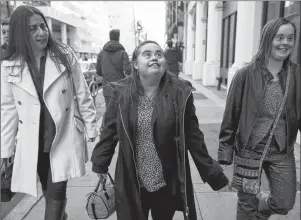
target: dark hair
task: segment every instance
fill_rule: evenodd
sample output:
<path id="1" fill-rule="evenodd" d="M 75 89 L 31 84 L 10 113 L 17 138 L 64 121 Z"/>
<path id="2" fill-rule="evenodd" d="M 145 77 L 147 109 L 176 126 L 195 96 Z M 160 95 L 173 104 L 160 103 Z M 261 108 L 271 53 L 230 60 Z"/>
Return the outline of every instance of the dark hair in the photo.
<path id="1" fill-rule="evenodd" d="M 119 41 L 120 37 L 120 30 L 118 29 L 114 29 L 110 31 L 109 34 L 110 40 L 112 40 Z"/>
<path id="2" fill-rule="evenodd" d="M 134 66 L 137 60 L 138 55 L 140 54 L 140 50 L 142 46 L 152 43 L 157 45 L 160 46 L 157 42 L 150 40 L 146 40 L 139 44 L 135 49 L 132 56 L 132 80 L 124 95 L 125 100 L 132 102 L 133 102 L 133 100 L 137 98 L 138 95 L 142 95 L 143 93 L 143 88 L 141 83 L 140 80 L 138 71 Z M 160 96 L 161 89 L 159 85 L 157 96 Z"/>
<path id="3" fill-rule="evenodd" d="M 273 39 L 277 33 L 281 25 L 290 24 L 293 26 L 294 30 L 294 34 L 296 37 L 296 28 L 295 24 L 288 20 L 287 18 L 282 17 L 280 18 L 274 19 L 268 22 L 264 27 L 261 33 L 260 45 L 258 51 L 253 58 L 252 61 L 256 63 L 261 69 L 267 66 L 271 52 L 272 44 Z M 290 62 L 291 54 L 284 60 L 283 64 L 283 68 L 287 68 Z"/>
<path id="4" fill-rule="evenodd" d="M 7 25 L 9 25 L 10 19 L 8 18 L 6 19 L 4 19 L 1 24 L 2 26 Z"/>
<path id="5" fill-rule="evenodd" d="M 49 28 L 45 18 L 41 11 L 34 7 L 26 5 L 21 5 L 15 9 L 11 16 L 9 26 L 10 29 L 9 34 L 9 41 L 7 53 L 3 59 L 8 60 L 21 59 L 21 66 L 22 64 L 20 75 L 23 70 L 26 62 L 35 62 L 34 55 L 29 39 L 30 39 L 29 30 L 28 31 L 29 21 L 30 17 L 36 14 L 41 16 L 45 23 L 48 30 L 49 34 L 48 42 L 46 47 L 50 52 L 49 56 L 54 62 L 59 71 L 59 64 L 63 64 L 66 68 L 69 74 L 71 74 L 71 57 L 73 60 L 73 55 L 72 50 L 66 45 L 55 40 L 52 35 Z"/>
<path id="6" fill-rule="evenodd" d="M 170 40 L 167 41 L 167 46 L 170 48 L 172 48 L 173 44 L 174 43 Z"/>

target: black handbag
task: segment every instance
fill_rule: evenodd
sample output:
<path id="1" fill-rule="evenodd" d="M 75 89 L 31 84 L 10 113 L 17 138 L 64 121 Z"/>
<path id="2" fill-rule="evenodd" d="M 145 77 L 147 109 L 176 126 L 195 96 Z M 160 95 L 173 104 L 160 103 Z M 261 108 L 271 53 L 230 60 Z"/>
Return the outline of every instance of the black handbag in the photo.
<path id="1" fill-rule="evenodd" d="M 281 114 L 283 110 L 285 104 L 288 91 L 289 84 L 290 78 L 290 66 L 289 69 L 286 84 L 285 92 L 280 106 L 276 117 L 274 120 L 270 134 L 266 144 L 262 155 L 260 159 L 256 159 L 244 158 L 238 155 L 234 156 L 234 164 L 233 177 L 231 185 L 235 188 L 244 192 L 256 195 L 260 193 L 261 178 L 262 168 L 263 161 L 267 152 L 273 137 L 276 128 Z"/>
<path id="2" fill-rule="evenodd" d="M 111 184 L 107 185 L 106 186 L 106 181 L 103 182 L 101 190 L 99 190 L 101 183 L 101 179 L 99 179 L 98 183 L 94 191 L 90 193 L 87 199 L 86 208 L 87 213 L 90 218 L 93 219 L 106 219 L 110 217 L 115 211 L 115 197 L 114 182 L 110 174 L 108 172 L 108 174 Z"/>
<path id="3" fill-rule="evenodd" d="M 11 192 L 10 187 L 11 189 L 11 184 L 13 168 L 13 163 L 12 158 L 8 159 L 5 159 L 2 164 L 1 167 L 1 202 L 10 202 L 15 193 Z M 2 171 L 3 169 L 2 169 L 4 165 L 4 171 Z"/>

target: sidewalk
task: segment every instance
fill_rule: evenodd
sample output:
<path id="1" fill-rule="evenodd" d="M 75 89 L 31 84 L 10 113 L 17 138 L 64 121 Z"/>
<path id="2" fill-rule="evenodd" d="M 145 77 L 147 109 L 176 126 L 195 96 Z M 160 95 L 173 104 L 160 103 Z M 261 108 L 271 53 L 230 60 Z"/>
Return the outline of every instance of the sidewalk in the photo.
<path id="1" fill-rule="evenodd" d="M 191 170 L 194 187 L 196 203 L 198 214 L 198 220 L 234 220 L 236 212 L 236 203 L 237 201 L 236 192 L 226 189 L 222 192 L 214 192 L 208 185 L 203 183 L 191 158 L 190 159 Z M 222 97 L 217 95 L 211 90 L 204 87 L 197 81 L 193 81 L 186 76 L 182 75 L 180 76 L 190 80 L 197 91 L 194 92 L 196 112 L 200 125 L 200 129 L 203 131 L 208 150 L 211 156 L 216 159 L 217 158 L 218 140 L 219 131 L 224 109 L 225 101 Z M 86 164 L 87 173 L 83 178 L 71 180 L 68 184 L 67 195 L 68 201 L 67 208 L 67 212 L 69 216 L 68 220 L 89 220 L 85 210 L 86 199 L 86 195 L 93 190 L 97 182 L 97 178 L 95 174 L 91 172 L 91 162 Z M 42 197 L 33 207 L 25 218 L 24 215 L 29 209 L 27 204 L 27 210 L 23 207 L 23 214 L 22 211 L 22 206 L 18 206 L 3 220 L 42 220 L 44 211 L 44 200 Z M 294 209 L 286 216 L 273 216 L 270 220 L 300 220 L 300 189 L 299 190 Z M 300 147 L 296 145 L 296 159 L 298 179 L 298 184 L 300 187 Z M 102 94 L 98 94 L 97 107 L 100 112 L 97 116 L 101 117 L 104 111 Z M 115 152 L 109 171 L 114 175 L 117 152 Z M 229 166 L 225 168 L 225 173 L 230 180 L 232 175 L 233 166 Z M 268 191 L 268 186 L 266 178 L 263 178 L 262 191 Z M 183 220 L 183 214 L 177 211 L 173 220 Z M 94 144 L 89 143 L 89 154 L 91 154 Z M 116 220 L 116 213 L 108 219 L 111 220 Z M 27 199 L 34 199 L 27 195 Z M 23 206 L 27 201 L 22 201 Z M 118 146 L 115 150 L 118 151 Z"/>

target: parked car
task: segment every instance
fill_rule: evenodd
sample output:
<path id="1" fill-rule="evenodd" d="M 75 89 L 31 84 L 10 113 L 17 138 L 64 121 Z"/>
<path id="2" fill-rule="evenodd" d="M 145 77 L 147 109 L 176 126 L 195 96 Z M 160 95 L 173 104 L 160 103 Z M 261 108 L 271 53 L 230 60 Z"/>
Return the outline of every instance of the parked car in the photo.
<path id="1" fill-rule="evenodd" d="M 86 81 L 89 86 L 92 80 L 92 76 L 96 77 L 95 78 L 95 80 L 99 86 L 102 85 L 102 77 L 98 75 L 97 76 L 96 69 L 96 62 L 90 61 L 79 61 L 80 67 L 84 75 Z"/>

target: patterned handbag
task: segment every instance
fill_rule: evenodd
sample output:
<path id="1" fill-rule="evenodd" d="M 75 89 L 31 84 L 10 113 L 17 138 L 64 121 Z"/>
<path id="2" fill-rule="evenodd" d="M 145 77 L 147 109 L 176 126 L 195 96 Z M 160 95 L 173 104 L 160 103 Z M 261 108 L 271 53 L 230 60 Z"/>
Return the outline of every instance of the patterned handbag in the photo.
<path id="1" fill-rule="evenodd" d="M 106 186 L 106 181 L 103 182 L 101 190 L 99 190 L 99 188 L 101 184 L 101 179 L 99 179 L 98 183 L 94 191 L 90 193 L 87 199 L 86 208 L 87 213 L 90 218 L 93 219 L 106 219 L 110 217 L 115 211 L 115 199 L 114 182 L 110 174 L 108 172 L 108 174 L 111 184 L 110 184 Z"/>
<path id="2" fill-rule="evenodd" d="M 266 144 L 262 155 L 260 159 L 256 159 L 244 158 L 237 155 L 234 158 L 234 170 L 233 177 L 231 185 L 235 188 L 244 192 L 256 195 L 260 193 L 262 166 L 264 158 L 267 152 L 273 137 L 276 128 L 282 111 L 284 107 L 288 91 L 289 84 L 290 78 L 290 66 L 289 69 L 286 84 L 285 92 L 280 106 L 276 117 L 274 120 L 270 134 Z"/>

